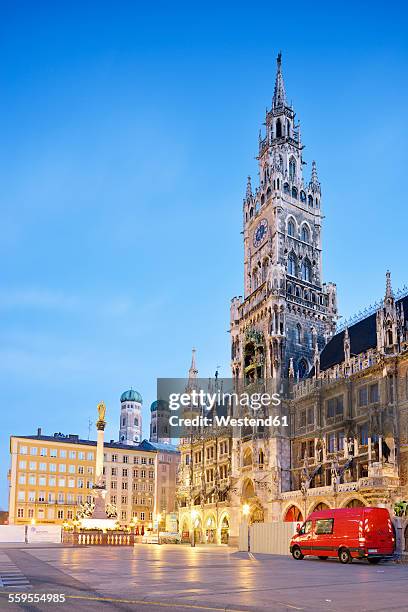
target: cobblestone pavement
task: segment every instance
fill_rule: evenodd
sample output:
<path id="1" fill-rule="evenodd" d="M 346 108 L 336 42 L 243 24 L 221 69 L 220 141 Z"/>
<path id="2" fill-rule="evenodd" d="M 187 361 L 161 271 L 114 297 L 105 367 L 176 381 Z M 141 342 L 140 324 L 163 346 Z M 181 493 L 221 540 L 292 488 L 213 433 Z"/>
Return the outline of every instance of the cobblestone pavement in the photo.
<path id="1" fill-rule="evenodd" d="M 408 565 L 385 563 L 375 566 L 358 561 L 348 565 L 341 565 L 335 560 L 322 561 L 311 559 L 296 562 L 290 557 L 254 555 L 223 547 L 137 545 L 133 547 L 70 547 L 2 548 L 0 566 L 16 583 L 0 586 L 0 610 L 60 610 L 75 611 L 126 610 L 150 612 L 201 610 L 264 611 L 278 612 L 295 610 L 308 612 L 356 610 L 363 611 L 391 611 L 408 612 Z M 33 594 L 38 593 L 59 593 L 65 595 L 65 603 L 8 603 L 9 593 Z"/>

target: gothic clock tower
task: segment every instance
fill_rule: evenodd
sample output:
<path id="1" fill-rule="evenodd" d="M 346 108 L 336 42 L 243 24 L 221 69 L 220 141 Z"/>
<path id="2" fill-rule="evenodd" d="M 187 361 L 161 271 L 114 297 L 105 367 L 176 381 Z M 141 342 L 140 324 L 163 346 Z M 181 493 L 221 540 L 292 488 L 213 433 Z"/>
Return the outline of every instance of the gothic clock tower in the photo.
<path id="1" fill-rule="evenodd" d="M 259 136 L 259 152 L 258 156 L 260 183 L 253 193 L 249 176 L 243 206 L 244 270 L 244 297 L 233 298 L 231 308 L 232 372 L 235 377 L 251 382 L 258 379 L 280 381 L 292 375 L 296 380 L 305 377 L 313 366 L 316 353 L 321 350 L 334 330 L 337 316 L 336 287 L 334 283 L 324 283 L 322 273 L 322 211 L 321 190 L 315 162 L 312 162 L 310 181 L 306 182 L 303 176 L 303 144 L 294 109 L 287 102 L 282 71 L 281 54 L 277 58 L 277 74 L 271 109 L 266 114 L 266 134 Z"/>
<path id="2" fill-rule="evenodd" d="M 290 380 L 294 382 L 307 376 L 310 370 L 319 364 L 318 355 L 334 331 L 337 317 L 336 285 L 322 282 L 322 211 L 321 190 L 315 162 L 312 162 L 309 182 L 303 176 L 303 144 L 294 109 L 287 103 L 280 54 L 277 58 L 276 82 L 271 108 L 266 114 L 266 134 L 260 134 L 258 158 L 260 181 L 254 192 L 249 177 L 243 204 L 244 279 L 244 297 L 233 297 L 231 305 L 231 364 L 233 376 L 241 388 L 281 393 L 284 399 L 281 409 L 283 415 Z M 281 493 L 290 488 L 290 426 L 265 430 L 241 431 L 240 435 L 233 439 L 232 468 L 233 492 L 230 504 L 237 509 L 247 503 L 253 520 L 279 520 Z"/>

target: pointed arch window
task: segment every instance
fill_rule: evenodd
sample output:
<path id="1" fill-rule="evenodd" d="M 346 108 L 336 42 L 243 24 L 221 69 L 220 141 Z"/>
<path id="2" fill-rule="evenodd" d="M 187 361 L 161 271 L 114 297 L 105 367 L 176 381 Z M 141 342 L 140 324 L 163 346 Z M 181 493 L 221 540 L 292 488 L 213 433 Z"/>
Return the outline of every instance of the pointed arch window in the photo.
<path id="1" fill-rule="evenodd" d="M 310 233 L 308 227 L 305 225 L 303 225 L 301 231 L 301 240 L 307 243 L 311 242 L 310 241 Z"/>
<path id="2" fill-rule="evenodd" d="M 306 376 L 308 372 L 308 365 L 305 359 L 303 358 L 299 361 L 298 368 L 298 373 L 299 379 L 304 379 Z"/>
<path id="3" fill-rule="evenodd" d="M 302 203 L 306 202 L 306 195 L 304 191 L 302 190 L 300 193 L 300 199 Z"/>
<path id="4" fill-rule="evenodd" d="M 286 194 L 290 194 L 290 187 L 288 183 L 284 183 L 284 193 Z"/>
<path id="5" fill-rule="evenodd" d="M 294 199 L 297 199 L 298 197 L 298 192 L 296 187 L 292 187 L 292 189 L 291 194 Z"/>
<path id="6" fill-rule="evenodd" d="M 288 223 L 288 236 L 294 237 L 295 235 L 295 226 L 294 221 L 290 219 Z"/>
<path id="7" fill-rule="evenodd" d="M 296 276 L 296 271 L 297 267 L 296 256 L 292 253 L 288 256 L 288 260 L 287 271 L 289 275 Z"/>
<path id="8" fill-rule="evenodd" d="M 294 182 L 296 175 L 296 162 L 294 158 L 292 157 L 291 156 L 289 163 L 289 175 L 290 181 Z"/>
<path id="9" fill-rule="evenodd" d="M 308 205 L 312 207 L 313 207 L 313 196 L 309 194 L 308 197 Z"/>
<path id="10" fill-rule="evenodd" d="M 307 260 L 306 260 L 302 262 L 301 269 L 301 279 L 307 282 L 311 282 L 311 266 L 309 261 Z"/>
<path id="11" fill-rule="evenodd" d="M 282 124 L 280 119 L 278 118 L 276 122 L 276 136 L 277 138 L 281 138 L 282 136 Z"/>

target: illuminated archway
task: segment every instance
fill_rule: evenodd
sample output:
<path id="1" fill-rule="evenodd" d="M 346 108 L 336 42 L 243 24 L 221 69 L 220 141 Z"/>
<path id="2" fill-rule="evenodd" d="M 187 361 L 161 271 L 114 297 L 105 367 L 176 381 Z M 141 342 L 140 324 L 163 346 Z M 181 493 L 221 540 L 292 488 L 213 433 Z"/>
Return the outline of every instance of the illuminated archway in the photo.
<path id="1" fill-rule="evenodd" d="M 242 491 L 242 498 L 245 499 L 249 499 L 255 497 L 255 492 L 254 485 L 251 479 L 250 480 L 249 478 L 244 481 Z"/>
<path id="2" fill-rule="evenodd" d="M 313 509 L 313 511 L 318 511 L 323 510 L 330 509 L 329 505 L 327 503 L 323 502 L 319 502 Z"/>
<path id="3" fill-rule="evenodd" d="M 365 505 L 362 501 L 362 500 L 356 498 L 352 498 L 354 499 L 349 500 L 345 506 L 343 507 L 347 508 L 364 507 L 365 507 Z"/>
<path id="4" fill-rule="evenodd" d="M 288 508 L 288 509 L 285 514 L 284 519 L 285 522 L 303 522 L 303 515 L 299 508 L 297 506 L 293 505 Z"/>
<path id="5" fill-rule="evenodd" d="M 220 540 L 221 544 L 229 544 L 230 526 L 229 517 L 226 513 L 222 518 L 220 524 Z"/>
<path id="6" fill-rule="evenodd" d="M 253 457 L 252 452 L 250 448 L 248 448 L 244 451 L 243 462 L 243 466 L 247 466 L 252 465 L 253 461 Z"/>
<path id="7" fill-rule="evenodd" d="M 205 519 L 204 523 L 205 535 L 205 541 L 208 543 L 215 543 L 216 541 L 216 522 L 215 517 L 213 514 L 209 514 Z"/>

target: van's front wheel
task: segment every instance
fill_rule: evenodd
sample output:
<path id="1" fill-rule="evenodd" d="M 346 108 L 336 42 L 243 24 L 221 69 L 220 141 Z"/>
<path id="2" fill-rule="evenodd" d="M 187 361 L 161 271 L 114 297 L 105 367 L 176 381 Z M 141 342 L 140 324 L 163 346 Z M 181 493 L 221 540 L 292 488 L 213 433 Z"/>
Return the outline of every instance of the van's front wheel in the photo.
<path id="1" fill-rule="evenodd" d="M 292 550 L 292 555 L 295 560 L 301 560 L 305 557 L 304 556 L 301 551 L 301 550 L 298 546 L 294 546 Z"/>
<path id="2" fill-rule="evenodd" d="M 339 557 L 339 561 L 344 564 L 351 563 L 352 561 L 352 557 L 349 550 L 346 548 L 341 548 L 339 551 L 338 555 Z"/>

